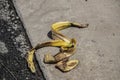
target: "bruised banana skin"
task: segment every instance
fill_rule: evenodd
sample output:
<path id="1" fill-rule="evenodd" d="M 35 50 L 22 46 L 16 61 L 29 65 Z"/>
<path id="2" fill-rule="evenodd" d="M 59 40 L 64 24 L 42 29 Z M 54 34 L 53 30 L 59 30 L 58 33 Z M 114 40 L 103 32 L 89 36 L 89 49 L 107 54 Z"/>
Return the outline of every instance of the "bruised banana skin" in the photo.
<path id="1" fill-rule="evenodd" d="M 64 59 L 68 58 L 73 55 L 76 47 L 76 43 L 73 44 L 74 46 L 72 50 L 68 52 L 68 50 L 67 51 L 67 52 L 63 50 L 65 49 L 61 49 L 64 51 L 57 54 L 53 57 L 51 56 L 53 55 L 49 55 L 49 57 L 46 55 L 48 54 L 44 55 L 48 57 L 43 59 L 48 59 L 50 57 L 52 60 L 49 59 L 48 61 L 46 60 L 45 60 L 46 62 L 44 63 L 50 63 L 54 62 L 52 63 L 58 62 L 56 66 L 58 68 L 62 71 L 65 72 L 69 71 L 76 67 L 78 63 L 78 60 L 70 60 L 63 63 L 65 63 L 68 65 L 63 65 L 65 64 L 59 65 L 61 61 L 62 64 L 62 60 L 63 62 L 64 60 Z M 59 22 L 52 25 L 52 33 L 53 39 L 57 40 L 56 39 L 56 38 L 64 41 L 69 43 L 73 43 L 70 41 L 72 40 L 63 35 L 58 32 L 58 31 L 66 28 L 73 27 L 83 28 L 88 27 L 88 24 L 81 24 L 75 23 L 71 23 L 67 21 L 65 22 Z M 67 66 L 70 64 L 72 64 L 75 63 L 75 64 L 71 66 Z M 69 49 L 71 47 L 67 48 Z M 63 67 L 64 66 L 64 68 L 60 68 Z"/>
<path id="2" fill-rule="evenodd" d="M 75 46 L 73 47 L 66 49 L 68 50 L 61 51 L 55 55 L 53 57 L 50 53 L 46 54 L 45 53 L 44 62 L 47 63 L 56 63 L 66 58 L 68 58 L 74 54 L 75 52 L 75 48 L 76 50 Z"/>
<path id="3" fill-rule="evenodd" d="M 47 59 L 45 63 L 58 62 L 56 66 L 58 68 L 62 71 L 65 72 L 69 71 L 76 67 L 79 61 L 77 60 L 71 60 L 64 62 L 66 65 L 60 63 L 62 63 L 62 61 L 64 61 L 64 59 L 68 58 L 73 55 L 76 47 L 76 41 L 73 45 L 74 47 L 70 49 L 73 49 L 68 52 L 67 50 L 67 52 L 62 49 L 64 51 L 57 54 L 53 57 L 52 56 L 53 55 L 49 55 L 49 57 L 43 59 L 46 59 L 50 57 L 51 58 L 52 57 L 52 60 L 48 60 L 47 62 Z M 88 27 L 88 24 L 81 24 L 75 23 L 71 23 L 67 21 L 65 22 L 58 22 L 52 25 L 52 33 L 53 39 L 57 39 L 55 38 L 60 39 L 66 42 L 71 43 L 71 40 L 73 39 L 70 39 L 63 35 L 58 32 L 58 31 L 66 28 L 73 27 L 83 28 Z M 70 66 L 69 65 L 73 64 L 74 62 L 74 65 Z M 54 61 L 52 61 L 53 59 L 54 57 Z M 61 64 L 62 65 L 58 65 L 60 64 Z M 60 68 L 63 67 L 65 68 Z M 46 54 L 45 56 L 47 56 Z"/>
<path id="4" fill-rule="evenodd" d="M 78 60 L 71 60 L 67 61 L 69 60 L 65 61 L 63 60 L 59 62 L 55 65 L 55 66 L 63 72 L 67 72 L 71 70 L 77 66 L 79 62 Z"/>
<path id="5" fill-rule="evenodd" d="M 61 49 L 60 52 L 53 56 L 50 53 L 49 54 L 45 54 L 44 61 L 45 63 L 56 63 L 66 58 L 68 58 L 71 56 L 75 53 L 75 49 L 76 49 L 76 40 L 73 40 L 72 44 L 73 43 L 73 46 L 72 47 L 69 47 L 65 49 L 65 48 L 62 47 Z M 53 61 L 53 58 L 54 58 L 54 61 Z M 48 59 L 48 58 L 50 58 Z M 47 57 L 46 56 L 47 56 Z M 52 58 L 51 58 L 52 57 Z M 51 59 L 51 60 L 50 60 Z"/>
<path id="6" fill-rule="evenodd" d="M 74 39 L 70 39 L 65 36 L 58 31 L 65 29 L 69 27 L 73 27 L 84 28 L 88 26 L 88 24 L 84 24 L 72 23 L 68 21 L 64 21 L 66 22 L 58 22 L 53 24 L 52 27 L 52 36 L 54 39 L 54 40 L 47 42 L 36 45 L 35 47 L 28 52 L 27 63 L 28 61 L 28 66 L 33 73 L 35 73 L 36 72 L 35 67 L 33 61 L 35 50 L 37 50 L 41 48 L 50 46 L 55 47 L 60 47 L 61 51 L 61 52 L 57 54 L 54 56 L 53 56 L 50 54 L 46 54 L 44 58 L 44 62 L 49 63 L 55 63 L 53 62 L 57 63 L 58 61 L 58 65 L 55 66 L 57 67 L 64 72 L 72 70 L 78 63 L 78 61 L 74 60 L 66 61 L 63 63 L 68 64 L 65 66 L 64 64 L 62 65 L 60 65 L 60 66 L 64 67 L 63 66 L 66 68 L 63 68 L 59 67 L 59 62 L 60 60 L 61 62 L 68 58 L 72 55 L 73 55 L 76 47 L 76 40 Z M 71 64 L 72 64 L 75 63 L 74 65 L 70 67 L 69 66 L 66 66 Z"/>

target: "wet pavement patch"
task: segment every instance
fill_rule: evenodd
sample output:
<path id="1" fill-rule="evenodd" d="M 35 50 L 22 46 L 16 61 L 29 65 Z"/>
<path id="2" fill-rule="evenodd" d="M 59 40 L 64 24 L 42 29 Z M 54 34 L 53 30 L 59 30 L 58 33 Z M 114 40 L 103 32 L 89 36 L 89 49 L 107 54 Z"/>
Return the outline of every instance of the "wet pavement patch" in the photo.
<path id="1" fill-rule="evenodd" d="M 26 52 L 31 48 L 31 45 L 25 30 L 23 26 L 22 22 L 16 11 L 14 6 L 12 0 L 0 0 L 0 80 L 44 80 L 44 78 L 41 71 L 38 66 L 36 66 L 37 68 L 38 69 L 36 74 L 32 74 L 29 69 L 28 69 L 26 60 L 25 59 Z"/>

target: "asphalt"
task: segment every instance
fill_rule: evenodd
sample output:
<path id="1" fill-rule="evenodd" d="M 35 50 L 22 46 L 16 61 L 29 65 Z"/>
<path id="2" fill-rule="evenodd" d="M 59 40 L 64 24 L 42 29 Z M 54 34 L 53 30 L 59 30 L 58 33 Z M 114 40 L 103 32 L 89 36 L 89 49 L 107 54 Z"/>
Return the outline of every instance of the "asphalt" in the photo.
<path id="1" fill-rule="evenodd" d="M 76 38 L 77 40 L 77 50 L 75 54 L 70 58 L 73 59 L 78 59 L 80 62 L 78 66 L 76 68 L 69 72 L 65 73 L 63 73 L 54 67 L 54 65 L 46 64 L 43 63 L 43 60 L 44 54 L 49 52 L 53 54 L 56 54 L 59 50 L 56 48 L 50 48 L 52 47 L 46 48 L 40 49 L 40 50 L 36 52 L 37 61 L 39 62 L 39 65 L 42 70 L 46 80 L 119 80 L 120 78 L 119 73 L 120 75 L 120 42 L 119 44 L 120 38 L 120 1 L 118 0 L 56 0 L 26 0 L 14 0 L 17 9 L 19 14 L 23 21 L 32 46 L 34 46 L 38 43 L 40 43 L 51 40 L 47 35 L 48 33 L 51 29 L 51 25 L 56 22 L 59 21 L 71 21 L 81 23 L 88 23 L 89 27 L 85 29 L 70 28 L 63 31 L 62 32 L 62 33 L 71 38 Z"/>
<path id="2" fill-rule="evenodd" d="M 36 74 L 32 74 L 27 65 L 26 59 L 25 59 L 27 51 L 32 47 L 28 37 L 26 33 L 26 31 L 21 20 L 21 19 L 17 13 L 12 0 L 0 0 L 0 80 L 44 80 L 44 78 L 40 69 L 39 70 L 37 66 L 36 65 L 37 69 L 37 73 Z"/>

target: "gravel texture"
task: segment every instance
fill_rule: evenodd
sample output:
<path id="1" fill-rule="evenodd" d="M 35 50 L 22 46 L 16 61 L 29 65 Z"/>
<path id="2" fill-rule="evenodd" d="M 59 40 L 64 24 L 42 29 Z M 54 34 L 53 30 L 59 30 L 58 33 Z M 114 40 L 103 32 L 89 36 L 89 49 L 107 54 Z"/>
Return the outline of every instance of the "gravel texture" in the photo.
<path id="1" fill-rule="evenodd" d="M 0 0 L 0 80 L 39 80 L 37 79 L 42 80 L 44 80 L 44 78 L 43 78 L 41 73 L 38 69 L 39 75 L 38 73 L 34 74 L 31 73 L 28 68 L 27 65 L 25 58 L 25 55 L 27 51 L 31 48 L 31 44 L 30 43 L 27 35 L 20 18 L 16 12 L 15 8 L 13 4 L 12 0 Z"/>

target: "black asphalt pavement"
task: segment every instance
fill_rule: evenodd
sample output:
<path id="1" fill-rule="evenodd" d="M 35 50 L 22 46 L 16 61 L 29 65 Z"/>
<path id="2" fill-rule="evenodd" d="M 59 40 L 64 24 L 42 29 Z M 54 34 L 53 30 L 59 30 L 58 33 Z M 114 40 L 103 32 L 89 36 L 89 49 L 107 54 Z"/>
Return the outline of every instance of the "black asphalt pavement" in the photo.
<path id="1" fill-rule="evenodd" d="M 25 58 L 26 53 L 31 47 L 31 45 L 28 37 L 26 33 L 26 31 L 20 18 L 17 13 L 13 4 L 12 0 L 0 0 L 0 80 L 44 80 L 44 78 L 40 69 L 36 66 L 38 70 L 37 69 L 37 73 L 33 74 L 30 71 L 27 66 L 27 64 Z"/>

